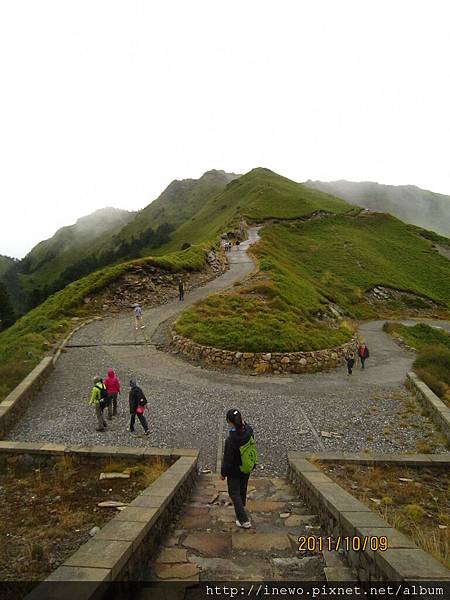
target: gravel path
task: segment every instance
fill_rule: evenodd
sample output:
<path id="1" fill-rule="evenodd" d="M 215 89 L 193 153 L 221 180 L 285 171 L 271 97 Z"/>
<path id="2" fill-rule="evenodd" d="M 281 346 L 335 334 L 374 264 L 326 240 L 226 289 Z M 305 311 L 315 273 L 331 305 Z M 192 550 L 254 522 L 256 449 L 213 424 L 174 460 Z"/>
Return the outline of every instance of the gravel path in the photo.
<path id="1" fill-rule="evenodd" d="M 229 407 L 238 407 L 255 429 L 264 473 L 283 474 L 286 468 L 286 452 L 290 450 L 335 450 L 358 451 L 369 448 L 376 452 L 415 452 L 418 439 L 432 440 L 435 433 L 434 425 L 420 414 L 420 409 L 403 386 L 406 372 L 412 367 L 413 354 L 400 348 L 382 329 L 383 321 L 367 323 L 359 329 L 372 351 L 365 371 L 356 369 L 352 377 L 348 377 L 344 368 L 320 374 L 259 377 L 205 370 L 170 354 L 159 351 L 153 346 L 107 346 L 108 342 L 134 342 L 133 317 L 126 315 L 95 322 L 79 331 L 71 340 L 72 344 L 107 344 L 100 347 L 71 348 L 62 354 L 53 372 L 36 399 L 10 434 L 8 439 L 81 444 L 111 444 L 166 447 L 195 447 L 201 450 L 200 464 L 214 470 L 219 439 L 225 435 L 223 417 Z M 111 367 L 115 368 L 122 382 L 126 385 L 131 374 L 136 375 L 149 400 L 150 437 L 144 437 L 138 422 L 135 435 L 127 431 L 128 416 L 127 388 L 120 400 L 120 414 L 110 423 L 105 433 L 96 432 L 93 411 L 86 401 L 94 374 L 103 374 Z M 230 269 L 215 280 L 191 292 L 184 303 L 175 301 L 144 312 L 148 340 L 163 321 L 174 317 L 185 307 L 210 293 L 225 289 L 253 272 L 255 265 L 244 250 L 259 237 L 254 228 L 248 241 L 230 255 Z M 434 444 L 435 451 L 446 451 L 440 444 Z M 332 433 L 331 437 L 322 436 L 323 431 Z"/>

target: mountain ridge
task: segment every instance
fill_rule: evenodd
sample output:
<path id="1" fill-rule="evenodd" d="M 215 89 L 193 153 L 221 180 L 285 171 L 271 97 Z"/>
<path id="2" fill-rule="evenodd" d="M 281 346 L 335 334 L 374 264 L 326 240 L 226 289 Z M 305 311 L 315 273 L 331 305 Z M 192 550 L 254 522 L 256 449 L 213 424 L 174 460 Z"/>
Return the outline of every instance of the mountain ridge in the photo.
<path id="1" fill-rule="evenodd" d="M 450 196 L 426 190 L 412 184 L 402 185 L 390 185 L 367 181 L 356 182 L 344 180 L 339 180 L 328 182 L 324 182 L 316 180 L 308 180 L 303 184 L 312 189 L 330 193 L 345 200 L 350 203 L 380 212 L 386 212 L 406 222 L 435 232 L 446 237 L 450 237 Z"/>

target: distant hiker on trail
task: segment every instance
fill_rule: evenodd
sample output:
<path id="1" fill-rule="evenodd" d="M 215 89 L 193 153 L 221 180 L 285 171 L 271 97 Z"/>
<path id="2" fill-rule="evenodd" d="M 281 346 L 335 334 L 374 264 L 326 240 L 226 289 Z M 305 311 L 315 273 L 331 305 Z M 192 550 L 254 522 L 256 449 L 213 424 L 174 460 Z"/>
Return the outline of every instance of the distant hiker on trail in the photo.
<path id="1" fill-rule="evenodd" d="M 184 293 L 185 291 L 184 286 L 184 282 L 180 279 L 179 278 L 178 283 L 179 297 L 179 301 L 184 301 Z"/>
<path id="2" fill-rule="evenodd" d="M 236 240 L 236 247 L 238 251 L 240 248 L 240 241 L 238 240 Z"/>
<path id="3" fill-rule="evenodd" d="M 360 359 L 361 363 L 361 368 L 364 369 L 365 367 L 365 362 L 368 357 L 369 359 L 369 350 L 366 344 L 364 343 L 363 343 L 359 346 L 358 351 L 358 355 Z"/>
<path id="4" fill-rule="evenodd" d="M 135 320 L 135 328 L 136 330 L 145 328 L 145 324 L 144 326 L 143 321 L 142 309 L 139 303 L 137 303 L 133 305 Z"/>
<path id="5" fill-rule="evenodd" d="M 121 390 L 120 383 L 113 369 L 109 369 L 107 378 L 104 381 L 108 396 L 107 409 L 108 407 L 108 417 L 111 421 L 112 416 L 117 416 L 117 402 L 118 396 Z"/>
<path id="6" fill-rule="evenodd" d="M 234 506 L 236 517 L 236 525 L 246 529 L 250 528 L 251 524 L 245 509 L 249 476 L 255 467 L 258 461 L 257 454 L 252 427 L 243 421 L 241 413 L 238 410 L 232 409 L 226 413 L 226 418 L 229 429 L 229 436 L 226 438 L 221 471 L 221 476 L 222 480 L 227 479 L 228 492 Z"/>
<path id="7" fill-rule="evenodd" d="M 149 429 L 147 421 L 144 415 L 146 404 L 147 406 L 147 400 L 141 388 L 137 384 L 136 379 L 132 378 L 130 380 L 129 403 L 130 414 L 131 416 L 128 430 L 132 433 L 134 432 L 135 418 L 137 416 L 144 430 L 145 435 L 149 435 Z"/>
<path id="8" fill-rule="evenodd" d="M 355 354 L 352 350 L 346 356 L 345 358 L 347 366 L 348 374 L 349 375 L 353 374 L 352 373 L 353 368 L 355 364 Z"/>
<path id="9" fill-rule="evenodd" d="M 107 424 L 103 416 L 103 411 L 106 405 L 107 401 L 107 391 L 101 377 L 97 376 L 94 379 L 94 385 L 91 392 L 91 397 L 89 403 L 90 405 L 94 406 L 98 425 L 96 431 L 100 432 L 104 431 L 107 426 Z"/>

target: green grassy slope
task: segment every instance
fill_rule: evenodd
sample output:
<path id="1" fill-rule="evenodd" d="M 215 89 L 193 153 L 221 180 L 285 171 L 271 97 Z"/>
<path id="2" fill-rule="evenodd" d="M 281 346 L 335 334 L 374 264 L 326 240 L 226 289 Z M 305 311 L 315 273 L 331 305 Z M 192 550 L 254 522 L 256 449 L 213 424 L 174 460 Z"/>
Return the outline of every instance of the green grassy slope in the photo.
<path id="1" fill-rule="evenodd" d="M 412 327 L 405 326 L 399 323 L 385 323 L 384 330 L 395 337 L 401 337 L 410 346 L 416 349 L 418 353 L 414 365 L 414 369 L 421 379 L 450 407 L 450 334 L 444 330 L 439 330 L 425 324 L 418 324 Z"/>
<path id="2" fill-rule="evenodd" d="M 8 269 L 15 264 L 15 263 L 14 259 L 7 256 L 1 255 L 0 256 L 0 280 Z"/>
<path id="3" fill-rule="evenodd" d="M 103 209 L 81 219 L 74 225 L 60 229 L 53 237 L 38 244 L 15 269 L 5 282 L 18 309 L 22 313 L 41 302 L 50 294 L 71 282 L 103 266 L 120 263 L 126 260 L 154 254 L 154 249 L 169 239 L 170 228 L 176 228 L 198 210 L 206 199 L 220 192 L 236 175 L 214 170 L 206 173 L 198 180 L 192 179 L 172 182 L 159 198 L 137 213 L 113 209 Z"/>
<path id="4" fill-rule="evenodd" d="M 268 280 L 245 287 L 226 297 L 213 296 L 184 313 L 177 323 L 178 331 L 198 342 L 223 348 L 256 351 L 286 350 L 295 351 L 316 349 L 335 345 L 350 337 L 348 328 L 331 329 L 316 320 L 318 313 L 328 312 L 328 303 L 337 303 L 351 319 L 377 318 L 378 312 L 364 299 L 364 291 L 375 285 L 385 285 L 426 295 L 443 305 L 443 312 L 450 307 L 450 262 L 431 249 L 431 243 L 402 222 L 388 215 L 357 216 L 342 214 L 334 217 L 310 221 L 268 225 L 262 231 L 262 240 L 254 251 Z"/>
<path id="5" fill-rule="evenodd" d="M 102 289 L 137 264 L 147 263 L 162 267 L 174 272 L 182 270 L 200 270 L 205 263 L 207 251 L 203 248 L 197 247 L 182 252 L 170 254 L 159 258 L 150 257 L 131 261 L 99 270 L 70 284 L 62 290 L 54 294 L 41 304 L 21 318 L 12 326 L 0 334 L 0 401 L 4 398 L 9 392 L 42 358 L 49 350 L 51 346 L 72 328 L 71 317 L 89 316 L 91 308 L 83 303 L 84 298 Z"/>
<path id="6" fill-rule="evenodd" d="M 138 213 L 122 230 L 116 238 L 116 243 L 129 240 L 140 235 L 149 227 L 156 228 L 160 225 L 167 223 L 175 228 L 181 225 L 199 211 L 208 200 L 224 190 L 227 184 L 239 176 L 219 170 L 212 170 L 205 173 L 198 179 L 175 180 L 164 190 L 160 196 L 149 205 Z M 141 251 L 141 255 L 147 254 L 150 248 L 144 247 Z M 171 249 L 179 250 L 180 246 L 172 244 Z"/>
<path id="7" fill-rule="evenodd" d="M 342 213 L 353 209 L 347 203 L 330 195 L 318 192 L 272 172 L 267 169 L 257 168 L 229 183 L 224 191 L 208 199 L 200 210 L 173 233 L 169 242 L 157 250 L 158 255 L 169 250 L 179 249 L 184 242 L 195 244 L 213 240 L 221 234 L 237 225 L 241 216 L 251 221 L 260 221 L 273 218 L 286 219 L 304 217 L 319 209 L 336 213 Z"/>
<path id="8" fill-rule="evenodd" d="M 31 289 L 37 285 L 45 285 L 55 280 L 69 265 L 99 248 L 113 235 L 121 230 L 133 217 L 134 213 L 123 210 L 111 208 L 105 208 L 81 218 L 73 225 L 61 228 L 49 239 L 41 242 L 30 251 L 24 259 L 25 273 L 20 276 L 25 290 Z"/>
<path id="9" fill-rule="evenodd" d="M 128 222 L 134 213 L 123 210 L 111 208 L 105 208 L 81 218 L 73 225 L 61 228 L 50 238 L 39 243 L 30 251 L 22 261 L 17 261 L 3 278 L 17 313 L 22 314 L 40 302 L 52 292 L 62 288 L 68 281 L 58 285 L 59 279 L 67 269 L 88 260 L 88 257 L 100 251 L 104 244 Z"/>
<path id="10" fill-rule="evenodd" d="M 381 212 L 387 212 L 406 222 L 434 231 L 448 237 L 450 236 L 450 196 L 436 193 L 409 185 L 392 186 L 369 182 L 351 182 L 342 180 L 330 182 L 309 181 L 304 184 L 312 188 L 335 195 L 351 203 Z"/>

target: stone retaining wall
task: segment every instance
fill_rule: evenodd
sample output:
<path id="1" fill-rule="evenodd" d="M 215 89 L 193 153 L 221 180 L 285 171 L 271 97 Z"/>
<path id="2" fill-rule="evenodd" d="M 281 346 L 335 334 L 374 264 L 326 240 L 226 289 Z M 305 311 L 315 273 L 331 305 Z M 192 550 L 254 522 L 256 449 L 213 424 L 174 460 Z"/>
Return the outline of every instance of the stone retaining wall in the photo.
<path id="1" fill-rule="evenodd" d="M 432 390 L 413 372 L 409 372 L 407 375 L 407 379 L 406 384 L 427 411 L 435 423 L 440 427 L 448 442 L 450 442 L 450 408 L 446 406 Z"/>
<path id="2" fill-rule="evenodd" d="M 344 356 L 349 349 L 354 349 L 354 341 L 345 344 L 334 348 L 307 352 L 301 352 L 281 353 L 277 352 L 267 353 L 235 352 L 202 345 L 180 335 L 172 328 L 171 332 L 172 340 L 172 346 L 180 353 L 189 359 L 209 365 L 221 368 L 229 368 L 234 367 L 246 371 L 252 371 L 256 374 L 275 373 L 308 373 L 327 370 L 341 366 L 344 362 Z"/>
<path id="3" fill-rule="evenodd" d="M 328 535 L 344 540 L 347 536 L 351 539 L 357 537 L 361 540 L 361 549 L 364 539 L 385 536 L 388 540 L 388 549 L 384 552 L 367 549 L 356 550 L 344 548 L 346 558 L 359 581 L 408 581 L 415 580 L 450 581 L 450 571 L 430 555 L 419 548 L 406 536 L 393 528 L 379 516 L 328 477 L 299 453 L 291 452 L 288 454 L 289 468 L 289 477 L 301 496 L 315 512 Z"/>
<path id="4" fill-rule="evenodd" d="M 129 505 L 106 524 L 95 537 L 84 544 L 44 581 L 26 597 L 30 600 L 81 598 L 88 600 L 99 598 L 117 599 L 133 597 L 144 577 L 149 559 L 156 550 L 174 517 L 190 494 L 195 484 L 197 475 L 198 451 L 187 449 L 136 448 L 130 447 L 74 447 L 55 444 L 35 444 L 23 442 L 0 442 L 0 460 L 19 455 L 38 461 L 50 459 L 62 454 L 76 454 L 77 459 L 91 460 L 100 457 L 120 457 L 135 458 L 140 460 L 153 457 L 162 457 L 173 463 L 157 480 L 139 494 Z"/>

